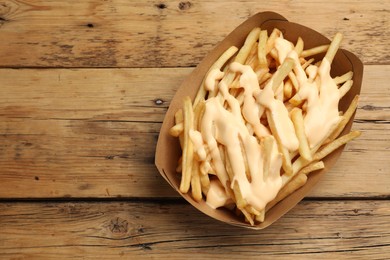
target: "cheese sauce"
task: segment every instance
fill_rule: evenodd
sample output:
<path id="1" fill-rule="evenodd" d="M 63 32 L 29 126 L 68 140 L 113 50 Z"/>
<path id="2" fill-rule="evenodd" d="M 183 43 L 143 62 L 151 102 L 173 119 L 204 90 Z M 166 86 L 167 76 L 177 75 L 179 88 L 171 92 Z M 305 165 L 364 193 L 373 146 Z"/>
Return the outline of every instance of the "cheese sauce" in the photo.
<path id="1" fill-rule="evenodd" d="M 315 66 L 311 65 L 304 71 L 300 64 L 298 56 L 291 46 L 291 43 L 281 38 L 277 38 L 275 43 L 275 47 L 278 51 L 279 57 L 289 57 L 295 60 L 295 64 L 294 71 L 298 81 L 299 87 L 298 96 L 303 100 L 307 100 L 306 108 L 306 112 L 304 115 L 304 121 L 305 131 L 310 147 L 313 148 L 326 138 L 330 131 L 339 121 L 338 103 L 340 99 L 339 91 L 337 86 L 330 75 L 330 62 L 324 58 L 318 68 Z M 281 64 L 284 60 L 280 60 Z"/>
<path id="2" fill-rule="evenodd" d="M 266 109 L 269 111 L 283 146 L 291 152 L 298 151 L 299 143 L 288 110 L 282 100 L 275 98 L 275 93 L 272 88 L 272 80 L 268 82 L 264 89 L 260 89 L 258 77 L 250 66 L 234 62 L 228 68 L 233 72 L 240 74 L 239 86 L 244 93 L 240 103 L 229 91 L 229 85 L 222 79 L 225 74 L 218 69 L 211 70 L 205 80 L 205 89 L 218 94 L 205 100 L 205 111 L 200 123 L 200 131 L 191 131 L 190 136 L 194 149 L 201 164 L 201 173 L 206 175 L 211 168 L 220 181 L 211 180 L 206 202 L 213 208 L 218 208 L 232 202 L 227 192 L 237 184 L 244 200 L 258 210 L 263 210 L 268 202 L 275 198 L 282 186 L 281 168 L 282 164 L 282 157 L 278 150 L 277 144 L 272 135 L 272 149 L 265 165 L 265 155 L 262 143 L 263 138 L 271 134 L 268 128 L 259 121 Z M 282 38 L 276 38 L 275 47 L 278 53 L 280 64 L 289 57 L 295 60 L 294 72 L 299 86 L 297 95 L 307 103 L 304 118 L 305 131 L 311 147 L 315 146 L 326 137 L 329 131 L 339 120 L 338 103 L 340 98 L 338 89 L 330 75 L 330 63 L 324 58 L 319 68 L 311 65 L 305 71 L 300 64 L 298 55 L 294 50 L 292 44 Z M 226 150 L 226 156 L 220 152 L 219 145 L 223 145 Z M 229 169 L 224 161 L 228 161 Z M 229 174 L 233 174 L 230 182 Z M 248 180 L 247 174 L 251 174 Z M 267 172 L 266 177 L 263 172 Z"/>

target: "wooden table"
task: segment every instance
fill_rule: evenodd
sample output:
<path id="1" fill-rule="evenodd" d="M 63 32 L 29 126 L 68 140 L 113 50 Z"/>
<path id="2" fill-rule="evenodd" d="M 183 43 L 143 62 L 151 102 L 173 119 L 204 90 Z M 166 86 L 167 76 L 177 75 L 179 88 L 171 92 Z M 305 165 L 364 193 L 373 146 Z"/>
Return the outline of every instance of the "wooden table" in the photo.
<path id="1" fill-rule="evenodd" d="M 390 254 L 390 89 L 389 85 L 390 65 L 390 1 L 315 1 L 311 0 L 291 1 L 143 1 L 139 0 L 33 1 L 0 0 L 0 256 L 5 259 L 82 258 L 128 259 L 149 258 L 232 258 L 235 254 L 239 258 L 279 257 L 283 259 L 300 258 L 350 258 L 377 259 L 388 258 Z M 182 199 L 167 185 L 154 166 L 154 152 L 160 126 L 170 101 L 181 82 L 213 47 L 238 25 L 253 14 L 266 10 L 278 12 L 290 20 L 311 27 L 330 38 L 339 30 L 345 37 L 342 46 L 358 55 L 365 64 L 364 80 L 354 128 L 362 131 L 362 136 L 348 145 L 337 164 L 306 199 L 271 227 L 261 231 L 246 230 L 220 223 L 198 212 Z"/>

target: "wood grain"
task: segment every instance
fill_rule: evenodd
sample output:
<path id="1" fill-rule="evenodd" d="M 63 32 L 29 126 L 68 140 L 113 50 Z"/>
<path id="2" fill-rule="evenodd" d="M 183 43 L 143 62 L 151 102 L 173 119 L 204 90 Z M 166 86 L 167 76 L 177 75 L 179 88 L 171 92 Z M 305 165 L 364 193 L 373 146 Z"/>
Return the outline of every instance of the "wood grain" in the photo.
<path id="1" fill-rule="evenodd" d="M 80 198 L 97 197 L 101 198 L 124 197 L 173 197 L 177 196 L 159 175 L 154 165 L 154 151 L 161 123 L 170 101 L 184 77 L 190 73 L 192 69 L 165 68 L 167 69 L 0 69 L 0 180 L 0 198 L 58 198 L 69 197 Z M 390 193 L 390 140 L 388 134 L 390 127 L 390 103 L 389 88 L 387 76 L 390 72 L 390 65 L 377 66 L 366 66 L 360 105 L 356 117 L 354 128 L 363 131 L 363 136 L 349 144 L 336 166 L 329 173 L 310 196 L 315 197 L 389 197 Z"/>
<path id="2" fill-rule="evenodd" d="M 252 259 L 277 257 L 279 259 L 312 259 L 313 257 L 321 259 L 332 259 L 336 257 L 342 259 L 386 259 L 390 252 L 390 210 L 388 201 L 303 201 L 294 209 L 271 226 L 264 230 L 256 231 L 239 228 L 220 223 L 202 214 L 187 204 L 182 202 L 168 203 L 145 202 L 79 203 L 0 203 L 0 222 L 2 229 L 0 239 L 0 256 L 6 258 L 26 258 L 30 259 L 57 258 L 79 258 L 88 259 L 103 258 L 115 259 L 119 258 L 134 259 L 146 258 L 197 259 L 212 257 L 220 258 L 227 255 L 231 257 L 238 256 Z"/>
<path id="3" fill-rule="evenodd" d="M 72 0 L 66 1 L 38 1 L 0 0 L 0 67 L 173 67 L 194 66 L 220 41 L 238 25 L 257 12 L 270 10 L 278 12 L 290 20 L 310 27 L 331 38 L 338 30 L 346 36 L 342 46 L 357 54 L 366 64 L 390 64 L 390 57 L 388 47 L 390 40 L 389 6 L 388 1 L 359 1 L 355 2 L 331 0 L 320 2 L 311 0 L 293 1 L 286 0 L 278 1 L 205 1 L 201 0 L 183 1 L 167 0 L 163 1 L 141 0 L 132 1 L 120 0 L 98 1 L 91 0 L 83 1 Z"/>

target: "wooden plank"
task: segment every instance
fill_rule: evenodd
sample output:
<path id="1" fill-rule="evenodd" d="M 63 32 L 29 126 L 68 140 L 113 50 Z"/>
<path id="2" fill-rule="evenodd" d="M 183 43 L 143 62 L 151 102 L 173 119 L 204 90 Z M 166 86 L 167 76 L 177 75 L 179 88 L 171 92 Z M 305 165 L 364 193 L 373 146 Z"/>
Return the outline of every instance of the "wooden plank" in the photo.
<path id="1" fill-rule="evenodd" d="M 220 41 L 237 26 L 255 13 L 266 10 L 278 12 L 290 20 L 311 27 L 331 38 L 338 30 L 346 36 L 343 46 L 355 53 L 367 64 L 389 64 L 390 58 L 387 47 L 390 43 L 389 26 L 389 6 L 387 1 L 359 1 L 355 2 L 331 0 L 320 3 L 312 0 L 290 1 L 268 1 L 265 6 L 262 2 L 250 0 L 230 1 L 229 2 L 196 0 L 182 2 L 170 0 L 163 1 L 139 0 L 129 2 L 124 0 L 98 1 L 91 0 L 83 1 L 72 0 L 66 1 L 32 1 L 4 0 L 0 6 L 0 67 L 155 67 L 194 66 Z"/>
<path id="2" fill-rule="evenodd" d="M 187 204 L 177 203 L 132 202 L 92 203 L 0 203 L 0 222 L 2 229 L 0 240 L 0 256 L 7 258 L 45 259 L 50 258 L 72 258 L 95 259 L 97 255 L 102 258 L 116 259 L 122 257 L 129 259 L 159 259 L 163 258 L 176 259 L 197 259 L 213 257 L 239 256 L 251 259 L 269 259 L 274 256 L 280 259 L 310 259 L 314 257 L 320 259 L 332 259 L 336 258 L 347 259 L 386 259 L 390 253 L 390 210 L 388 201 L 304 201 L 267 229 L 260 231 L 254 231 L 222 224 L 202 214 Z"/>
<path id="3" fill-rule="evenodd" d="M 171 197 L 177 196 L 158 174 L 154 164 L 154 151 L 161 122 L 167 107 L 179 84 L 192 69 L 21 69 L 0 69 L 0 161 L 0 198 L 50 198 L 73 197 Z M 337 164 L 322 181 L 310 197 L 381 197 L 390 195 L 390 160 L 390 142 L 388 134 L 390 129 L 389 88 L 387 82 L 390 66 L 366 66 L 361 101 L 354 128 L 362 130 L 363 134 L 359 139 L 350 143 Z"/>

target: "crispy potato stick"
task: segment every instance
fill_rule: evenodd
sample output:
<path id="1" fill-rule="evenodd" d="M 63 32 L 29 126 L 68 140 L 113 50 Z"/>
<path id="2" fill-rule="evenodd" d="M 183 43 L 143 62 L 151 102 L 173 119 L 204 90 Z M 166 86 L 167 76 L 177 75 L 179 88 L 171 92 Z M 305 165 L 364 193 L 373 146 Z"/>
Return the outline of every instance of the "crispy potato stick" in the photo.
<path id="1" fill-rule="evenodd" d="M 270 52 L 274 47 L 276 38 L 280 37 L 281 33 L 281 31 L 276 28 L 272 31 L 272 32 L 270 36 L 268 37 L 266 47 L 266 54 L 270 53 Z"/>
<path id="2" fill-rule="evenodd" d="M 297 174 L 301 169 L 311 163 L 310 162 L 306 160 L 301 156 L 297 158 L 292 165 L 292 167 L 293 175 Z M 338 122 L 333 126 L 331 128 L 327 136 L 324 137 L 315 147 L 311 148 L 311 153 L 312 155 L 316 153 L 319 148 L 324 144 L 329 137 L 332 132 L 337 128 L 342 119 L 341 117 Z M 314 156 L 313 159 L 314 161 Z"/>
<path id="3" fill-rule="evenodd" d="M 202 200 L 202 192 L 206 194 L 207 194 L 209 187 L 210 183 L 209 181 L 208 174 L 202 174 L 200 168 L 200 162 L 193 160 L 193 167 L 192 172 L 191 185 L 192 197 L 198 202 Z M 203 98 L 197 103 L 197 104 L 194 110 L 194 129 L 196 130 L 200 129 L 201 119 L 203 115 L 205 107 L 205 102 Z"/>
<path id="4" fill-rule="evenodd" d="M 263 150 L 263 179 L 267 179 L 268 175 L 269 175 L 269 171 L 271 160 L 272 151 L 274 140 L 275 139 L 271 136 L 265 136 L 262 143 L 263 147 L 262 146 Z"/>
<path id="5" fill-rule="evenodd" d="M 267 110 L 266 112 L 267 118 L 271 131 L 275 138 L 276 139 L 279 151 L 282 155 L 282 166 L 285 172 L 285 174 L 290 175 L 294 172 L 292 172 L 292 167 L 290 155 L 288 149 L 285 147 L 284 147 L 282 143 L 279 135 L 276 129 L 275 123 L 270 113 L 271 112 Z"/>
<path id="6" fill-rule="evenodd" d="M 175 125 L 169 130 L 169 134 L 175 137 L 177 137 L 182 133 L 183 129 L 183 122 L 179 123 Z"/>
<path id="7" fill-rule="evenodd" d="M 258 52 L 258 56 L 259 66 L 262 68 L 268 68 L 268 62 L 266 56 L 266 46 L 268 38 L 268 35 L 267 30 L 262 30 L 259 35 Z"/>
<path id="8" fill-rule="evenodd" d="M 202 193 L 206 196 L 210 187 L 210 182 L 209 175 L 207 174 L 201 174 L 200 177 Z"/>
<path id="9" fill-rule="evenodd" d="M 294 125 L 295 130 L 297 137 L 299 141 L 299 154 L 306 160 L 311 161 L 312 157 L 307 138 L 305 134 L 304 123 L 302 112 L 302 110 L 298 108 L 294 108 L 291 112 L 291 119 Z"/>
<path id="10" fill-rule="evenodd" d="M 265 209 L 264 209 L 260 211 L 260 214 L 255 216 L 255 220 L 261 223 L 262 222 L 264 222 L 265 216 Z"/>
<path id="11" fill-rule="evenodd" d="M 252 47 L 256 42 L 259 37 L 260 31 L 261 31 L 260 28 L 257 27 L 253 29 L 252 30 L 248 35 L 246 39 L 244 44 L 238 53 L 235 59 L 235 61 L 240 63 L 243 64 L 246 60 L 249 54 Z"/>
<path id="12" fill-rule="evenodd" d="M 194 109 L 194 123 L 193 125 L 195 130 L 199 130 L 201 129 L 200 124 L 201 126 L 201 120 L 203 116 L 205 109 L 205 100 L 203 99 L 201 99 L 197 104 Z"/>
<path id="13" fill-rule="evenodd" d="M 266 207 L 266 211 L 267 211 L 277 204 L 279 202 L 291 194 L 295 191 L 300 188 L 306 183 L 307 179 L 307 175 L 305 174 L 298 174 L 280 190 L 276 197 L 272 201 L 268 203 Z"/>
<path id="14" fill-rule="evenodd" d="M 305 167 L 299 171 L 298 176 L 299 174 L 303 174 L 307 175 L 314 171 L 319 170 L 324 168 L 325 166 L 323 162 L 324 161 L 317 161 L 319 162 L 314 162 Z"/>
<path id="15" fill-rule="evenodd" d="M 300 57 L 304 57 L 304 58 L 325 52 L 327 51 L 330 45 L 328 43 L 327 45 L 323 45 L 315 47 L 310 49 L 304 50 L 302 51 Z"/>
<path id="16" fill-rule="evenodd" d="M 291 98 L 290 98 L 288 102 L 292 105 L 296 107 L 299 107 L 302 103 L 303 101 L 298 93 L 297 93 Z"/>
<path id="17" fill-rule="evenodd" d="M 336 34 L 333 39 L 328 49 L 324 58 L 324 59 L 328 60 L 330 64 L 331 64 L 338 50 L 343 37 L 341 33 L 336 33 Z"/>
<path id="18" fill-rule="evenodd" d="M 250 213 L 245 209 L 240 209 L 244 216 L 245 216 L 245 220 L 246 220 L 251 224 L 249 225 L 254 226 L 254 224 L 253 215 Z"/>
<path id="19" fill-rule="evenodd" d="M 180 109 L 175 113 L 175 123 L 178 124 L 183 122 L 183 111 L 184 110 Z"/>
<path id="20" fill-rule="evenodd" d="M 349 107 L 344 114 L 342 119 L 335 130 L 332 133 L 329 137 L 327 141 L 328 142 L 332 141 L 339 136 L 342 131 L 347 123 L 348 123 L 355 111 L 357 107 L 359 99 L 359 97 L 357 94 L 352 101 Z"/>
<path id="21" fill-rule="evenodd" d="M 340 98 L 342 97 L 349 91 L 353 84 L 353 81 L 352 80 L 348 80 L 339 88 Z"/>
<path id="22" fill-rule="evenodd" d="M 272 86 L 273 91 L 276 92 L 277 88 L 278 88 L 285 78 L 293 68 L 294 64 L 294 60 L 290 58 L 286 58 L 283 63 L 279 68 L 273 75 L 271 79 L 272 83 L 273 83 Z"/>
<path id="23" fill-rule="evenodd" d="M 297 92 L 299 89 L 299 84 L 295 74 L 293 74 L 295 73 L 291 71 L 288 75 L 290 80 L 291 80 L 292 85 Z"/>
<path id="24" fill-rule="evenodd" d="M 276 61 L 278 61 L 278 58 L 279 56 L 277 51 L 274 47 L 269 53 L 270 56 Z"/>
<path id="25" fill-rule="evenodd" d="M 216 69 L 216 68 L 221 69 L 226 62 L 238 51 L 238 48 L 234 46 L 231 46 L 230 48 L 226 50 L 210 68 L 208 71 L 207 75 L 211 70 Z M 206 90 L 204 84 L 205 79 L 203 79 L 203 81 L 199 89 L 194 101 L 194 106 L 198 103 L 200 99 L 205 97 L 206 95 Z"/>
<path id="26" fill-rule="evenodd" d="M 259 84 L 263 84 L 264 83 L 272 77 L 272 74 L 268 72 L 264 74 L 262 78 L 260 78 L 259 83 Z"/>
<path id="27" fill-rule="evenodd" d="M 242 154 L 245 167 L 245 172 L 246 176 L 249 181 L 250 183 L 251 181 L 251 175 L 249 169 L 249 164 L 248 164 L 246 152 L 242 141 L 241 138 L 239 138 L 241 153 Z"/>
<path id="28" fill-rule="evenodd" d="M 336 84 L 338 85 L 343 83 L 347 81 L 352 79 L 353 75 L 353 73 L 354 72 L 350 71 L 346 73 L 341 76 L 336 77 L 333 79 L 335 83 Z"/>
<path id="29" fill-rule="evenodd" d="M 246 207 L 247 203 L 245 199 L 243 198 L 239 187 L 237 182 L 234 182 L 233 186 L 233 190 L 234 196 L 236 203 L 238 209 L 242 210 Z M 230 159 L 227 153 L 226 149 L 224 149 L 224 157 L 226 161 L 226 163 L 224 164 L 230 180 L 230 182 L 232 182 L 234 178 L 234 173 L 231 166 Z"/>
<path id="30" fill-rule="evenodd" d="M 256 216 L 261 214 L 260 213 L 260 212 L 253 207 L 254 206 L 248 205 L 245 207 L 245 211 L 246 210 L 250 213 Z"/>
<path id="31" fill-rule="evenodd" d="M 314 58 L 312 58 L 310 59 L 301 65 L 301 66 L 303 69 L 304 70 L 310 65 L 311 65 L 314 60 Z"/>
<path id="32" fill-rule="evenodd" d="M 304 46 L 304 43 L 301 37 L 299 37 L 297 41 L 296 46 L 295 45 L 294 49 L 298 55 L 299 56 L 303 50 Z"/>
<path id="33" fill-rule="evenodd" d="M 327 144 L 314 154 L 313 159 L 314 161 L 321 160 L 332 152 L 348 142 L 361 135 L 361 132 L 359 131 L 353 131 Z"/>
<path id="34" fill-rule="evenodd" d="M 284 95 L 284 100 L 290 99 L 292 94 L 292 90 L 293 86 L 291 80 L 289 80 L 284 83 L 283 93 Z"/>
<path id="35" fill-rule="evenodd" d="M 199 162 L 195 160 L 193 160 L 192 170 L 191 183 L 191 188 L 192 196 L 194 199 L 194 200 L 198 202 L 202 200 L 202 196 L 201 185 L 200 177 Z"/>
<path id="36" fill-rule="evenodd" d="M 176 125 L 182 123 L 183 123 L 183 113 L 182 109 L 179 109 L 175 114 L 175 121 Z M 183 149 L 184 140 L 183 131 L 179 134 L 179 140 L 181 148 Z"/>
<path id="37" fill-rule="evenodd" d="M 255 67 L 255 66 L 257 62 L 257 48 L 258 50 L 257 42 L 255 42 L 252 46 L 252 47 L 247 58 L 245 62 L 245 65 L 250 65 L 252 68 Z"/>
<path id="38" fill-rule="evenodd" d="M 193 128 L 193 120 L 194 122 L 193 115 L 192 104 L 191 99 L 187 96 L 184 100 L 183 114 L 184 124 L 184 135 L 183 146 L 182 173 L 182 177 L 180 185 L 180 191 L 183 193 L 187 193 L 190 187 L 191 180 L 193 159 L 194 155 L 192 142 L 190 139 L 189 133 Z"/>

